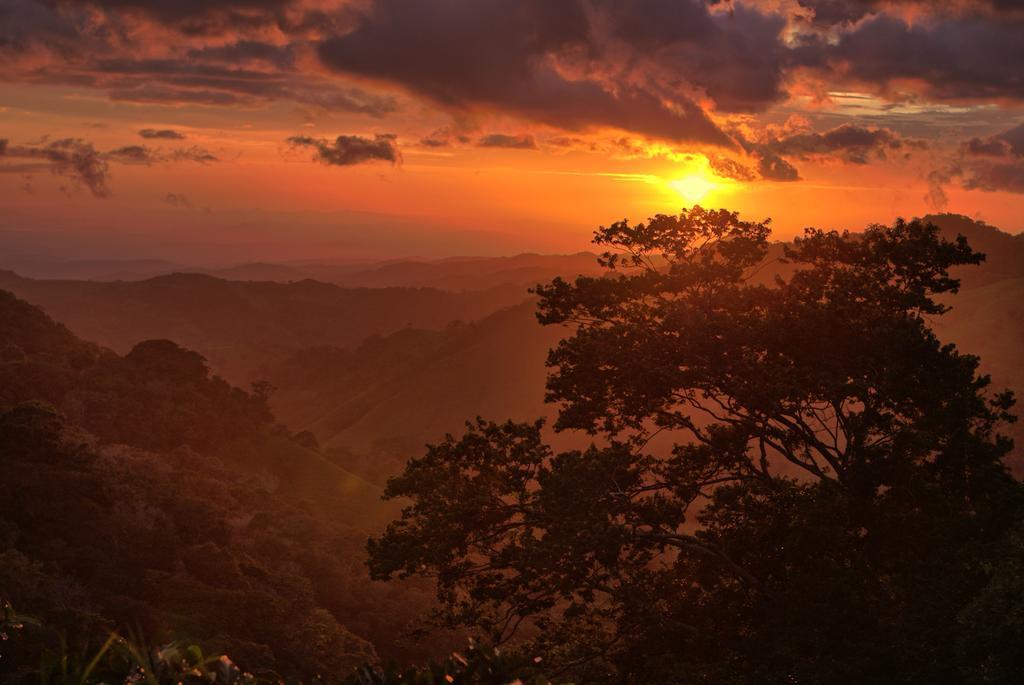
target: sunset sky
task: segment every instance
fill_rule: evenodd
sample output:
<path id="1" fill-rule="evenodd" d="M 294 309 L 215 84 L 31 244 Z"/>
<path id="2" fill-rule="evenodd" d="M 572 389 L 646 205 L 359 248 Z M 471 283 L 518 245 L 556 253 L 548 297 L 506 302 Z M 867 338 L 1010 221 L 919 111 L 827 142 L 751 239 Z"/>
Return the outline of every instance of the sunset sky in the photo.
<path id="1" fill-rule="evenodd" d="M 596 224 L 678 210 L 682 205 L 726 206 L 755 218 L 773 217 L 778 237 L 789 237 L 805 226 L 849 228 L 937 211 L 959 212 L 1018 233 L 1024 228 L 1024 7 L 1016 0 L 432 0 L 0 0 L 0 248 L 63 254 L 210 260 L 469 254 L 581 250 Z"/>

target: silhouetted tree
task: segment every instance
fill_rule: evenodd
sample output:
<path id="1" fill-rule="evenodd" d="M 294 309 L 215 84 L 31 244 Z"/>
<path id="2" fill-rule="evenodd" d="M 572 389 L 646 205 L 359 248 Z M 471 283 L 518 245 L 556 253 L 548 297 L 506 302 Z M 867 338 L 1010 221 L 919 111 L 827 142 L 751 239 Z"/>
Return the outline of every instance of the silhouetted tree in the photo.
<path id="1" fill-rule="evenodd" d="M 622 221 L 596 232 L 608 275 L 539 287 L 541 323 L 569 325 L 571 333 L 549 356 L 548 400 L 561 405 L 556 430 L 579 429 L 601 437 L 600 446 L 555 455 L 543 441 L 541 424 L 490 423 L 478 419 L 464 436 L 433 445 L 387 485 L 387 497 L 409 499 L 400 519 L 369 544 L 371 573 L 377 578 L 434 575 L 446 622 L 477 627 L 498 644 L 515 636 L 555 670 L 573 673 L 581 682 L 708 683 L 962 682 L 1005 682 L 1018 624 L 989 627 L 997 645 L 967 639 L 983 614 L 1008 591 L 1013 564 L 1000 564 L 1021 514 L 1021 489 L 1001 463 L 1011 444 L 995 432 L 1014 402 L 1010 393 L 991 393 L 975 358 L 937 340 L 928 323 L 947 309 L 935 296 L 958 291 L 948 269 L 983 260 L 964 240 L 944 241 L 932 225 L 913 220 L 854 234 L 810 230 L 782 251 L 769 245 L 769 224 L 743 221 L 734 212 L 697 209 L 635 225 Z M 772 252 L 789 264 L 789 277 L 759 283 L 759 272 Z M 978 671 L 994 658 L 1000 669 Z"/>

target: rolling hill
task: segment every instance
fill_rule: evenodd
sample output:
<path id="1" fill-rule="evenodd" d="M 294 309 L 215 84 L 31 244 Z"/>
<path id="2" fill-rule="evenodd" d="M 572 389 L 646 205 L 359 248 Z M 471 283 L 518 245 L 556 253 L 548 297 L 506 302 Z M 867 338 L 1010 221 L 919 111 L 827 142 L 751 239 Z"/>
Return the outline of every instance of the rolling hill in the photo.
<path id="1" fill-rule="evenodd" d="M 88 648 L 79 640 L 104 635 L 112 628 L 139 630 L 160 641 L 187 634 L 208 649 L 226 649 L 259 672 L 289 671 L 310 677 L 317 671 L 343 672 L 392 649 L 404 628 L 431 605 L 431 595 L 417 585 L 384 586 L 370 582 L 363 565 L 365 540 L 395 514 L 394 507 L 380 502 L 381 489 L 326 458 L 309 436 L 295 435 L 274 420 L 260 395 L 243 392 L 210 373 L 200 356 L 167 340 L 144 341 L 124 356 L 82 340 L 34 306 L 0 290 L 0 470 L 8 487 L 0 501 L 0 587 L 16 606 L 26 607 L 69 641 L 70 649 Z"/>
<path id="2" fill-rule="evenodd" d="M 595 272 L 592 254 L 559 257 L 526 254 L 507 258 L 457 258 L 427 262 L 398 261 L 348 273 L 351 284 L 386 286 L 351 288 L 311 281 L 288 283 L 227 281 L 204 275 L 177 274 L 131 283 L 32 280 L 0 272 L 0 285 L 39 305 L 83 337 L 123 352 L 139 340 L 156 337 L 172 339 L 205 355 L 215 371 L 239 384 L 266 377 L 278 388 L 271 401 L 276 414 L 294 430 L 310 430 L 326 447 L 351 453 L 333 456 L 378 479 L 447 431 L 459 431 L 465 419 L 478 415 L 523 419 L 551 414 L 543 402 L 545 353 L 563 332 L 537 325 L 523 285 L 553 276 Z M 1013 236 L 959 215 L 928 216 L 950 239 L 961 233 L 988 258 L 981 266 L 960 268 L 963 290 L 949 301 L 954 310 L 933 322 L 942 337 L 981 357 L 995 384 L 1024 392 L 1024 373 L 1019 360 L 1024 334 L 1020 302 L 1024 301 L 1024 236 Z M 757 278 L 767 282 L 784 267 L 772 262 Z M 489 286 L 519 279 L 520 285 Z M 1013 433 L 1024 437 L 1019 423 Z"/>
<path id="3" fill-rule="evenodd" d="M 0 267 L 30 278 L 44 280 L 139 281 L 175 274 L 198 274 L 231 281 L 264 281 L 284 283 L 312 280 L 353 288 L 430 288 L 453 291 L 484 290 L 501 286 L 515 286 L 525 290 L 539 282 L 546 282 L 558 275 L 592 274 L 598 272 L 594 253 L 584 252 L 571 255 L 548 255 L 527 253 L 506 257 L 454 257 L 442 259 L 400 258 L 384 260 L 361 260 L 324 262 L 304 261 L 283 263 L 265 262 L 248 262 L 217 268 L 191 266 L 155 259 L 119 260 L 36 261 L 14 260 L 5 265 L 0 258 Z"/>
<path id="4" fill-rule="evenodd" d="M 539 326 L 534 316 L 534 302 L 527 301 L 466 326 L 455 326 L 443 331 L 408 331 L 373 339 L 350 351 L 323 347 L 302 351 L 282 363 L 269 365 L 260 372 L 279 388 L 272 401 L 276 414 L 295 429 L 310 430 L 327 446 L 339 451 L 342 462 L 378 481 L 398 470 L 407 458 L 448 432 L 459 433 L 465 420 L 481 415 L 487 418 L 523 420 L 553 416 L 554 408 L 543 404 L 546 354 L 566 330 Z M 983 373 L 991 374 L 994 388 L 1010 388 L 1024 398 L 1024 366 L 1019 359 L 1024 346 L 1024 239 L 960 217 L 935 216 L 932 220 L 944 226 L 949 235 L 966 234 L 971 244 L 990 255 L 982 265 L 958 270 L 964 286 L 959 294 L 947 299 L 953 310 L 932 322 L 941 338 L 981 357 Z M 1024 428 L 1020 422 L 1008 428 L 1018 442 L 1018 456 L 1024 449 Z M 578 445 L 580 436 L 556 436 L 559 446 Z"/>
<path id="5" fill-rule="evenodd" d="M 218 373 L 241 385 L 250 381 L 253 368 L 302 348 L 317 345 L 354 346 L 374 334 L 387 334 L 406 328 L 440 329 L 453 320 L 472 321 L 525 299 L 524 289 L 512 285 L 460 294 L 425 288 L 348 288 L 307 280 L 291 283 L 227 281 L 199 274 L 175 274 L 134 282 L 57 281 L 26 279 L 11 272 L 0 272 L 0 287 L 40 307 L 81 337 L 122 353 L 142 340 L 160 338 L 173 340 L 204 355 Z"/>

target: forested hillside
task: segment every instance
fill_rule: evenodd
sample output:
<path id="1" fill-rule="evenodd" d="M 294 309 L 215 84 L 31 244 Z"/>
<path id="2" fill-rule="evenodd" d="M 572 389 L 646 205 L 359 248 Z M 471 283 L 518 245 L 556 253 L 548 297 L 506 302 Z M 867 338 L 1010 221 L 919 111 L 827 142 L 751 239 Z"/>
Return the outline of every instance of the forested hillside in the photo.
<path id="1" fill-rule="evenodd" d="M 353 288 L 429 288 L 452 291 L 483 290 L 503 286 L 513 286 L 524 289 L 540 282 L 546 282 L 559 275 L 598 273 L 595 253 L 584 252 L 570 255 L 521 254 L 507 257 L 452 257 L 443 259 L 393 258 L 382 260 L 356 260 L 348 262 L 327 262 L 305 261 L 284 263 L 250 262 L 227 267 L 197 267 L 157 260 L 85 260 L 41 263 L 0 257 L 0 269 L 7 269 L 29 278 L 51 280 L 140 281 L 173 274 L 199 274 L 230 281 L 266 281 L 284 283 L 312 280 Z"/>
<path id="2" fill-rule="evenodd" d="M 423 288 L 345 288 L 309 280 L 285 284 L 269 282 L 232 282 L 197 274 L 174 274 L 137 282 L 47 281 L 24 279 L 11 272 L 0 272 L 0 287 L 38 306 L 83 338 L 124 353 L 144 339 L 166 338 L 202 353 L 219 373 L 237 383 L 246 382 L 255 367 L 304 347 L 319 345 L 353 346 L 374 334 L 386 334 L 409 327 L 439 330 L 452 320 L 475 320 L 504 307 L 523 301 L 523 289 L 513 285 L 462 294 Z"/>
<path id="3" fill-rule="evenodd" d="M 363 564 L 365 540 L 393 510 L 380 504 L 380 489 L 325 459 L 309 435 L 294 435 L 274 421 L 260 392 L 244 392 L 209 374 L 202 357 L 167 340 L 144 341 L 123 356 L 81 340 L 33 306 L 0 291 L 0 459 L 5 487 L 0 503 L 0 587 L 16 607 L 43 620 L 51 633 L 30 632 L 27 651 L 63 632 L 76 650 L 83 640 L 103 640 L 109 629 L 141 630 L 148 639 L 161 641 L 184 635 L 213 649 L 226 650 L 253 669 L 309 676 L 317 672 L 341 673 L 389 652 L 405 627 L 430 605 L 428 595 L 412 586 L 389 587 L 368 582 Z M 14 654 L 0 669 L 20 663 Z"/>
<path id="4" fill-rule="evenodd" d="M 364 566 L 366 540 L 398 513 L 399 502 L 381 502 L 383 483 L 446 433 L 461 434 L 466 420 L 479 415 L 523 420 L 556 417 L 558 406 L 545 404 L 546 354 L 574 327 L 538 325 L 536 299 L 517 288 L 455 293 L 421 289 L 345 289 L 317 283 L 235 283 L 204 276 L 175 275 L 136 283 L 37 282 L 5 273 L 3 281 L 66 318 L 69 328 L 12 294 L 0 291 L 0 456 L 7 482 L 18 484 L 0 502 L 0 585 L 19 608 L 42 616 L 52 632 L 34 634 L 33 640 L 96 638 L 115 626 L 138 628 L 152 640 L 187 637 L 266 673 L 341 673 L 362 662 L 394 656 L 405 661 L 443 653 L 453 644 L 451 635 L 436 631 L 426 641 L 409 641 L 407 633 L 435 603 L 424 583 L 372 584 Z M 964 233 L 992 256 L 982 265 L 958 267 L 962 292 L 942 298 L 954 308 L 932 322 L 941 338 L 982 357 L 981 369 L 992 374 L 994 388 L 1024 389 L 1019 353 L 1024 343 L 1024 256 L 1020 239 L 958 217 L 937 217 L 949 234 Z M 556 448 L 580 448 L 591 440 L 586 435 L 545 433 Z M 244 391 L 217 376 L 222 373 L 263 381 Z M 766 283 L 789 267 L 773 261 L 756 278 Z M 215 358 L 209 362 L 180 341 L 194 341 Z M 89 330 L 118 351 L 83 339 Z M 1021 426 L 1009 427 L 1020 443 Z"/>
<path id="5" fill-rule="evenodd" d="M 125 353 L 139 340 L 165 337 L 203 353 L 215 371 L 240 384 L 267 379 L 275 388 L 269 399 L 275 415 L 294 431 L 310 430 L 335 460 L 380 483 L 427 443 L 448 432 L 458 432 L 466 419 L 479 414 L 524 418 L 552 414 L 544 404 L 545 354 L 568 329 L 537 325 L 526 281 L 511 286 L 513 272 L 524 277 L 593 273 L 597 266 L 594 255 L 586 253 L 564 257 L 525 255 L 501 259 L 455 259 L 430 262 L 399 261 L 370 268 L 351 266 L 345 278 L 362 285 L 402 285 L 414 288 L 342 288 L 321 283 L 228 282 L 207 276 L 180 274 L 133 283 L 30 280 L 0 273 L 0 285 L 39 305 L 83 337 Z M 941 337 L 982 358 L 982 369 L 992 374 L 994 383 L 1024 393 L 1024 366 L 1019 361 L 1024 335 L 1024 239 L 956 214 L 924 217 L 937 224 L 949 240 L 962 233 L 986 258 L 985 263 L 953 269 L 962 282 L 961 293 L 948 299 L 953 311 L 933 322 Z M 782 248 L 773 245 L 767 265 L 755 277 L 766 283 L 789 268 L 777 260 Z M 1018 423 L 1009 430 L 1024 444 L 1024 425 Z M 463 293 L 420 288 L 424 285 L 467 290 Z M 507 284 L 489 289 L 493 281 Z"/>

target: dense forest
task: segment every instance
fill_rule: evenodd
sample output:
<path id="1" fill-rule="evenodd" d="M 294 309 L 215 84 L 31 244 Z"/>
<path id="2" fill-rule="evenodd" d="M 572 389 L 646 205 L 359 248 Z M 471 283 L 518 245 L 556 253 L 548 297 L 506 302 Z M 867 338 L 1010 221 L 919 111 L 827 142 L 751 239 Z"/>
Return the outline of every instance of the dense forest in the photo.
<path id="1" fill-rule="evenodd" d="M 276 672 L 308 676 L 320 672 L 342 673 L 384 654 L 428 601 L 421 590 L 369 583 L 363 568 L 365 538 L 388 515 L 378 502 L 381 490 L 325 459 L 309 434 L 294 435 L 272 419 L 261 387 L 247 393 L 210 374 L 202 357 L 167 340 L 146 341 L 122 356 L 79 339 L 33 306 L 0 292 L 0 334 L 3 344 L 0 384 L 0 453 L 3 459 L 4 495 L 0 502 L 0 588 L 17 609 L 44 619 L 48 630 L 6 654 L 0 668 L 25 663 L 25 656 L 62 633 L 77 650 L 95 647 L 113 627 L 138 630 L 156 641 L 183 634 L 209 648 L 227 651 L 257 673 Z"/>
<path id="2" fill-rule="evenodd" d="M 960 217 L 939 217 L 851 234 L 812 232 L 789 246 L 771 243 L 767 225 L 696 209 L 643 224 L 618 223 L 597 232 L 600 266 L 577 269 L 578 255 L 554 267 L 572 269 L 528 296 L 519 279 L 553 276 L 550 263 L 481 266 L 477 261 L 377 267 L 342 285 L 227 281 L 206 275 L 173 275 L 135 282 L 41 281 L 4 273 L 0 293 L 0 595 L 29 618 L 1 648 L 0 674 L 32 678 L 44 652 L 95 654 L 115 629 L 158 645 L 184 638 L 208 654 L 226 653 L 255 677 L 342 680 L 363 664 L 439 659 L 474 635 L 482 646 L 414 675 L 365 671 L 362 680 L 453 676 L 468 684 L 548 677 L 557 683 L 1014 682 L 1024 648 L 1024 503 L 1009 435 L 1020 435 L 1007 388 L 1024 389 L 1020 360 L 1024 241 Z"/>

